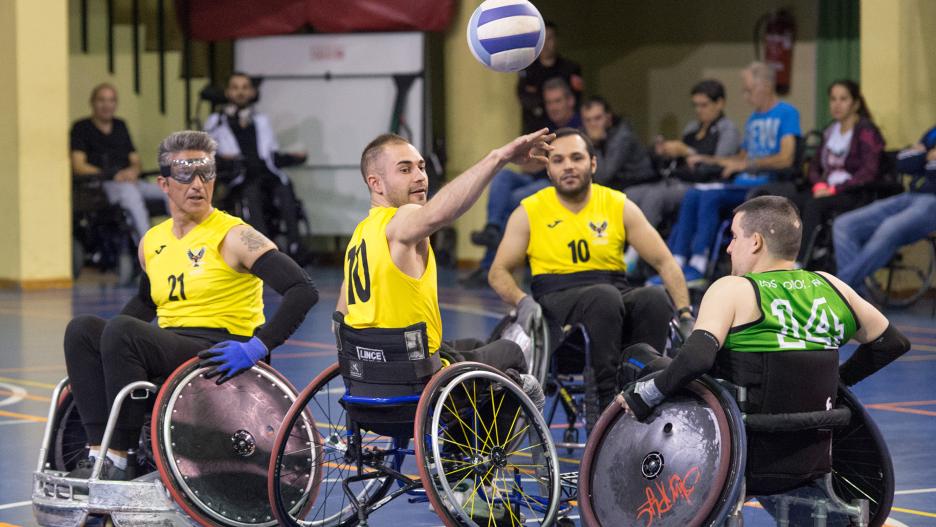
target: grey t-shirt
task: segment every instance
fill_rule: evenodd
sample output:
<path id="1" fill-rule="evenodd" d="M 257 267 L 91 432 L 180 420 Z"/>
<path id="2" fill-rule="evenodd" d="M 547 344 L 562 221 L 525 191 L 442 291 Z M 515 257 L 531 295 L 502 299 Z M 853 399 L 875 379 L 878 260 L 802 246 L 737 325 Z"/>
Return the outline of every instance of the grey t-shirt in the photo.
<path id="1" fill-rule="evenodd" d="M 742 137 L 740 132 L 734 123 L 724 116 L 721 116 L 713 125 L 709 133 L 713 132 L 717 134 L 717 140 L 715 148 L 713 152 L 706 152 L 700 151 L 699 154 L 711 155 L 722 157 L 736 154 L 740 150 Z M 701 123 L 697 120 L 693 120 L 688 123 L 683 131 L 684 143 L 687 136 L 694 136 L 701 127 Z"/>

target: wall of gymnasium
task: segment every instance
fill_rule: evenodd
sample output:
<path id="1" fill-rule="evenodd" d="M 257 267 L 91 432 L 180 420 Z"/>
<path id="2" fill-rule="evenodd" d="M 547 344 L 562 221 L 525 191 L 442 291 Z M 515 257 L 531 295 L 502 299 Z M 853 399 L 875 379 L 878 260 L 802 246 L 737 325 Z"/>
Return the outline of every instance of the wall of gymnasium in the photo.
<path id="1" fill-rule="evenodd" d="M 69 218 L 70 214 L 67 139 L 67 55 L 65 48 L 66 9 L 63 1 L 37 2 L 30 0 L 11 0 L 0 3 L 0 61 L 4 66 L 3 80 L 0 84 L 0 114 L 4 117 L 0 127 L 0 190 L 0 246 L 4 250 L 0 261 L 0 286 L 31 288 L 67 286 L 70 282 Z"/>
<path id="2" fill-rule="evenodd" d="M 90 115 L 89 98 L 92 87 L 102 82 L 113 83 L 118 91 L 117 116 L 125 120 L 136 147 L 141 156 L 144 170 L 158 170 L 156 155 L 159 142 L 168 134 L 185 128 L 185 95 L 182 77 L 182 54 L 178 51 L 168 51 L 165 55 L 166 89 L 166 113 L 160 113 L 159 98 L 158 54 L 155 50 L 155 34 L 147 34 L 148 28 L 155 28 L 155 23 L 140 26 L 141 72 L 139 95 L 134 92 L 132 43 L 132 28 L 126 6 L 115 14 L 114 41 L 114 74 L 108 73 L 106 2 L 88 2 L 88 52 L 84 53 L 81 48 L 80 0 L 69 0 L 69 116 L 73 121 Z M 166 16 L 167 36 L 175 34 L 175 16 L 171 10 L 173 2 L 166 2 L 167 10 Z M 199 91 L 206 81 L 197 78 L 192 80 L 192 109 L 197 104 Z M 151 2 L 141 2 L 141 7 L 152 8 Z"/>
<path id="3" fill-rule="evenodd" d="M 932 21 L 936 19 L 936 3 L 928 0 L 861 0 L 861 25 L 862 87 L 869 104 L 890 148 L 899 148 L 917 142 L 923 133 L 936 123 L 936 99 L 933 95 L 936 79 L 936 35 L 932 30 Z"/>

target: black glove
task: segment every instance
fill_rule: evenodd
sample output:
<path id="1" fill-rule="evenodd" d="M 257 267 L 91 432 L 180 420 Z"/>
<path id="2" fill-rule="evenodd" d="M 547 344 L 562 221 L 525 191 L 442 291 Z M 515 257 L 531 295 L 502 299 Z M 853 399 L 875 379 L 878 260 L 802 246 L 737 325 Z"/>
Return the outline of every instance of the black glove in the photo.
<path id="1" fill-rule="evenodd" d="M 528 335 L 532 335 L 532 326 L 535 319 L 542 316 L 542 307 L 533 299 L 531 295 L 525 295 L 520 301 L 517 306 L 517 313 L 516 322 Z"/>
<path id="2" fill-rule="evenodd" d="M 621 395 L 626 406 L 633 414 L 637 420 L 642 422 L 646 420 L 652 412 L 653 408 L 663 400 L 663 396 L 656 387 L 653 379 L 646 379 L 627 386 Z M 653 399 L 648 401 L 645 395 Z"/>

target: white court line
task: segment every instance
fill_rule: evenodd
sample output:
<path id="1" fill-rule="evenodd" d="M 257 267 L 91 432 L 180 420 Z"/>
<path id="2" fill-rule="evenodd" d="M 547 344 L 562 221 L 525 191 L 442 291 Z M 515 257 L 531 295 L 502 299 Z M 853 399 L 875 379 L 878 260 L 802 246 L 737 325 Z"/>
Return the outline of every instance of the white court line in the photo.
<path id="1" fill-rule="evenodd" d="M 0 510 L 2 510 L 20 507 L 21 507 L 33 504 L 32 503 L 31 501 L 25 501 L 21 502 L 18 502 L 1 505 L 0 506 Z"/>
<path id="2" fill-rule="evenodd" d="M 936 487 L 932 488 L 912 489 L 899 491 L 895 491 L 895 495 L 908 495 L 917 494 L 932 493 L 936 492 Z"/>
<path id="3" fill-rule="evenodd" d="M 24 388 L 14 385 L 0 382 L 0 389 L 10 392 L 10 395 L 3 398 L 0 402 L 0 406 L 5 406 L 15 404 L 23 400 L 28 393 Z"/>

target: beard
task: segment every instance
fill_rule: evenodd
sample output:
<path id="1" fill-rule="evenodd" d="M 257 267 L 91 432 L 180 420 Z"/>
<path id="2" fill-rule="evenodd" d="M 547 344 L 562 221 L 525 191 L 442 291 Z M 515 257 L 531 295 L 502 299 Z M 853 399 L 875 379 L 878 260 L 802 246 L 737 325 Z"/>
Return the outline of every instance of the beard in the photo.
<path id="1" fill-rule="evenodd" d="M 587 193 L 592 182 L 591 176 L 590 175 L 583 178 L 579 184 L 574 187 L 565 187 L 558 183 L 554 184 L 557 193 L 564 198 L 571 200 L 576 200 Z"/>

